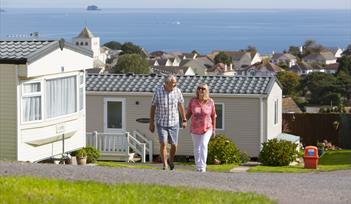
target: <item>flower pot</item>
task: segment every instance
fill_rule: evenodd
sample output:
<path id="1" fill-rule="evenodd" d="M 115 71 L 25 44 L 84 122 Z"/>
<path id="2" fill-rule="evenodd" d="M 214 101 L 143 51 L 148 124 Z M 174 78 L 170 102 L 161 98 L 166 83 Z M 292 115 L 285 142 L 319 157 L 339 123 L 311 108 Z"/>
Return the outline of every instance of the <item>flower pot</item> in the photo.
<path id="1" fill-rule="evenodd" d="M 76 157 L 77 163 L 79 165 L 86 165 L 87 161 L 87 156 L 83 157 Z"/>

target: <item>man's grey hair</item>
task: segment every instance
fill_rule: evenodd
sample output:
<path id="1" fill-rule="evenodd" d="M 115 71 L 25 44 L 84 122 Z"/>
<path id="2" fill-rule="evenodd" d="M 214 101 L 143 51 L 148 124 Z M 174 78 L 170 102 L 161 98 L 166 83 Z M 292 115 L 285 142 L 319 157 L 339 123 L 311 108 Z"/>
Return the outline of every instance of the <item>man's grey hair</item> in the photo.
<path id="1" fill-rule="evenodd" d="M 172 81 L 172 79 L 176 79 L 175 75 L 171 74 L 169 75 L 167 75 L 164 82 L 166 84 Z"/>

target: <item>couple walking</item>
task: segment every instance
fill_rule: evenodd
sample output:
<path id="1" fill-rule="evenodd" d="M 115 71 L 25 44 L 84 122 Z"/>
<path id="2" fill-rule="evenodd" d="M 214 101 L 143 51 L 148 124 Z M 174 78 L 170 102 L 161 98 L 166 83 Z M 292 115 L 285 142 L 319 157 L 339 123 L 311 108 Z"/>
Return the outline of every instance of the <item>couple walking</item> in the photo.
<path id="1" fill-rule="evenodd" d="M 206 165 L 208 144 L 211 137 L 215 135 L 216 119 L 216 114 L 214 102 L 209 96 L 208 86 L 205 84 L 198 84 L 196 91 L 196 96 L 189 101 L 187 111 L 185 111 L 184 105 L 184 99 L 180 89 L 176 87 L 176 78 L 174 75 L 170 75 L 165 78 L 164 84 L 156 89 L 152 99 L 152 103 L 150 111 L 150 117 L 149 130 L 153 133 L 156 128 L 160 144 L 160 153 L 163 163 L 163 170 L 169 169 L 174 170 L 174 157 L 177 149 L 179 128 L 179 111 L 182 119 L 181 125 L 183 129 L 187 127 L 187 119 L 191 119 L 190 130 L 194 147 L 194 153 L 196 168 L 197 171 L 202 172 L 206 172 Z M 167 163 L 167 142 L 171 145 L 169 160 Z"/>

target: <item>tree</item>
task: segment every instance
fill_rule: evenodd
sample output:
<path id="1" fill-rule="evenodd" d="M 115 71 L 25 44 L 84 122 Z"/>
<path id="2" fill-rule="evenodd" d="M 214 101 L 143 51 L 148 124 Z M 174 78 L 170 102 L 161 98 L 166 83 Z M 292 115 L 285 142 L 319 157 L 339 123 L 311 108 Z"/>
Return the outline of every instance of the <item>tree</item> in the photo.
<path id="1" fill-rule="evenodd" d="M 194 56 L 195 53 L 198 57 L 200 54 L 197 50 L 194 50 L 191 52 Z"/>
<path id="2" fill-rule="evenodd" d="M 290 46 L 288 52 L 289 53 L 293 55 L 298 58 L 302 57 L 301 56 L 300 50 L 299 47 L 295 46 Z"/>
<path id="3" fill-rule="evenodd" d="M 337 106 L 339 102 L 340 104 L 340 98 L 342 91 L 340 88 L 337 83 L 337 78 L 332 75 L 325 73 L 319 72 L 315 72 L 307 75 L 300 83 L 301 83 L 301 87 L 305 87 L 310 93 L 309 103 L 314 104 L 329 105 L 332 103 Z"/>
<path id="4" fill-rule="evenodd" d="M 347 56 L 349 55 L 343 55 L 342 57 L 338 59 L 339 67 L 339 68 L 338 72 L 343 71 L 351 75 L 351 55 Z"/>
<path id="5" fill-rule="evenodd" d="M 343 51 L 342 55 L 345 56 L 351 56 L 351 45 L 350 43 L 344 51 Z"/>
<path id="6" fill-rule="evenodd" d="M 214 59 L 215 63 L 215 64 L 222 63 L 227 64 L 225 65 L 230 65 L 232 62 L 232 58 L 225 53 L 225 52 L 222 51 L 220 52 L 216 55 Z"/>
<path id="7" fill-rule="evenodd" d="M 113 50 L 121 50 L 122 44 L 116 41 L 110 41 L 106 43 L 103 45 Z"/>
<path id="8" fill-rule="evenodd" d="M 310 54 L 317 53 L 319 53 L 326 50 L 323 46 L 317 43 L 315 42 L 317 41 L 312 40 L 309 40 L 305 41 L 305 42 L 303 46 L 303 51 L 302 56 L 304 57 Z"/>
<path id="9" fill-rule="evenodd" d="M 122 52 L 121 55 L 128 54 L 138 54 L 143 57 L 144 57 L 145 59 L 146 55 L 142 48 L 137 45 L 136 45 L 131 42 L 127 42 L 123 44 L 121 48 Z"/>
<path id="10" fill-rule="evenodd" d="M 125 54 L 121 56 L 120 56 L 117 63 L 113 68 L 113 72 L 116 73 L 127 73 L 132 72 L 138 74 L 148 74 L 149 72 L 149 66 L 147 60 L 143 57 L 137 54 Z"/>
<path id="11" fill-rule="evenodd" d="M 287 71 L 285 72 L 279 72 L 277 73 L 277 77 L 280 83 L 282 84 L 283 88 L 283 95 L 294 95 L 296 92 L 299 85 L 299 76 L 296 74 L 292 72 Z"/>
<path id="12" fill-rule="evenodd" d="M 337 84 L 341 92 L 341 96 L 345 99 L 345 102 L 350 101 L 351 97 L 351 75 L 349 74 L 345 71 L 339 71 L 337 75 Z"/>

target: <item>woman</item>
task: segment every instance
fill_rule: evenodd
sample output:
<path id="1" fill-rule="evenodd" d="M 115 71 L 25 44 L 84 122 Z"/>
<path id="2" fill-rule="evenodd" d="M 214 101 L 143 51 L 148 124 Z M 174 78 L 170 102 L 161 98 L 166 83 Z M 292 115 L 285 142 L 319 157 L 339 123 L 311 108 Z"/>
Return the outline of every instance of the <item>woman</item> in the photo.
<path id="1" fill-rule="evenodd" d="M 214 101 L 209 97 L 209 92 L 207 84 L 199 84 L 196 91 L 196 96 L 189 101 L 187 113 L 187 118 L 189 119 L 191 118 L 190 132 L 191 134 L 194 147 L 194 153 L 196 168 L 197 172 L 206 172 L 206 165 L 208 149 L 208 144 L 211 136 L 215 136 L 216 118 L 216 114 Z"/>

